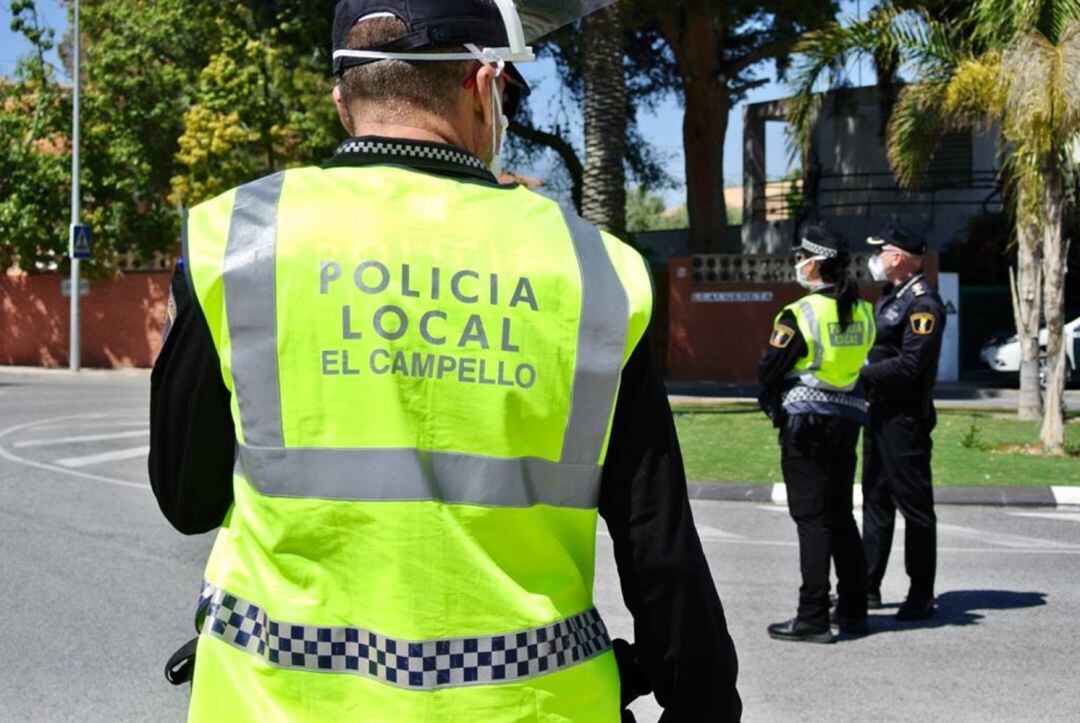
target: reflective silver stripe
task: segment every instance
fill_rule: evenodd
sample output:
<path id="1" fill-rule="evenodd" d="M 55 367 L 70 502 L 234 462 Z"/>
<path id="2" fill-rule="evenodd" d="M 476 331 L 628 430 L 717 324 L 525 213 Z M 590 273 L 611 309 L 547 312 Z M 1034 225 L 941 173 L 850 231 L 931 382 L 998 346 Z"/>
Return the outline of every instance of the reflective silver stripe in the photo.
<path id="1" fill-rule="evenodd" d="M 809 368 L 801 370 L 792 370 L 786 377 L 796 379 L 805 387 L 830 391 L 849 392 L 855 388 L 857 381 L 844 387 L 838 387 L 820 379 L 817 375 L 823 364 L 824 349 L 821 340 L 822 331 L 813 305 L 805 299 L 798 303 L 802 313 L 811 331 L 812 337 L 809 342 L 812 346 L 812 360 Z"/>
<path id="2" fill-rule="evenodd" d="M 278 205 L 285 174 L 277 174 L 240 188 L 235 199 L 224 268 L 225 303 L 232 344 L 232 369 L 245 443 L 238 452 L 238 470 L 264 495 L 349 500 L 425 500 L 504 507 L 528 507 L 540 504 L 579 509 L 595 508 L 599 498 L 600 457 L 620 379 L 629 321 L 629 300 L 598 231 L 571 213 L 565 213 L 582 277 L 583 295 L 575 371 L 561 463 L 535 459 L 507 459 L 405 449 L 354 449 L 284 448 L 276 315 L 276 258 Z"/>
<path id="3" fill-rule="evenodd" d="M 609 256 L 599 231 L 569 210 L 564 209 L 564 215 L 572 237 L 581 273 L 583 294 L 571 405 L 563 447 L 562 460 L 565 464 L 598 465 L 618 390 L 629 324 L 629 299 Z"/>
<path id="4" fill-rule="evenodd" d="M 809 301 L 804 300 L 800 302 L 800 307 L 805 318 L 811 330 L 812 335 L 813 353 L 813 359 L 809 371 L 817 370 L 821 368 L 823 356 L 823 347 L 821 341 L 821 331 L 819 322 L 814 307 Z"/>
<path id="5" fill-rule="evenodd" d="M 497 635 L 444 639 L 412 640 L 393 638 L 356 627 L 323 627 L 279 621 L 269 617 L 262 607 L 206 583 L 200 596 L 201 634 L 219 639 L 262 660 L 272 667 L 320 673 L 351 674 L 408 690 L 427 691 L 443 688 L 519 682 L 569 668 L 610 651 L 611 641 L 599 613 L 594 609 L 544 626 Z"/>
<path id="6" fill-rule="evenodd" d="M 247 442 L 264 446 L 283 446 L 277 336 L 276 303 L 276 256 L 278 204 L 285 175 L 282 171 L 237 189 L 224 262 L 223 280 L 225 304 L 231 340 L 232 356 L 231 364 L 240 413 L 243 435 Z"/>
<path id="7" fill-rule="evenodd" d="M 242 445 L 239 449 L 238 470 L 263 496 L 296 497 L 356 501 L 439 501 L 447 503 L 519 508 L 543 505 L 577 509 L 594 509 L 599 499 L 601 468 L 597 465 L 570 465 L 532 458 L 509 459 L 400 449 L 259 448 Z"/>

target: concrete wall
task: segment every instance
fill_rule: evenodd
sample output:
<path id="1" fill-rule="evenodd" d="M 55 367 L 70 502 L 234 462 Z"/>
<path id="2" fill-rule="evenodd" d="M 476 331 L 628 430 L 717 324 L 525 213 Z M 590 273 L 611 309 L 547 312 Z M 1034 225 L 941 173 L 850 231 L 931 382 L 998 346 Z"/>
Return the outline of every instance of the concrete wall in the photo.
<path id="1" fill-rule="evenodd" d="M 880 186 L 889 184 L 891 179 L 876 87 L 842 90 L 825 96 L 812 135 L 813 157 L 822 178 L 817 198 L 822 220 L 839 228 L 858 250 L 865 238 L 892 222 L 899 222 L 925 232 L 933 248 L 943 249 L 965 234 L 969 219 L 984 212 L 1000 210 L 1000 199 L 990 187 L 936 188 L 930 178 L 921 191 L 882 190 Z M 745 253 L 778 253 L 790 247 L 796 231 L 795 221 L 766 219 L 760 197 L 766 178 L 765 124 L 769 121 L 782 121 L 786 117 L 782 100 L 744 106 L 744 221 L 741 244 Z M 971 170 L 980 181 L 971 185 L 987 185 L 997 168 L 997 133 L 974 133 L 971 138 Z M 864 174 L 882 174 L 870 179 Z M 867 189 L 872 182 L 877 188 Z"/>
<path id="2" fill-rule="evenodd" d="M 150 367 L 160 347 L 161 330 L 167 307 L 170 273 L 119 275 L 104 281 L 91 283 L 89 295 L 82 297 L 82 358 L 84 366 L 102 368 Z M 70 298 L 61 295 L 62 276 L 49 274 L 40 276 L 0 275 L 0 365 L 62 367 L 68 364 Z"/>

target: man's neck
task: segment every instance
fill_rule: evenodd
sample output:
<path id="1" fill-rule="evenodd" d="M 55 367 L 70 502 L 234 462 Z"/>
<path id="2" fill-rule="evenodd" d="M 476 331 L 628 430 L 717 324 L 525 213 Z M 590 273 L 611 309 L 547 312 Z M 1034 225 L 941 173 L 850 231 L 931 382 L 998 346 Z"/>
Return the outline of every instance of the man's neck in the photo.
<path id="1" fill-rule="evenodd" d="M 923 272 L 920 270 L 907 271 L 907 272 L 893 280 L 893 286 L 899 287 L 907 283 L 914 278 Z"/>
<path id="2" fill-rule="evenodd" d="M 472 152 L 456 130 L 447 124 L 437 122 L 429 125 L 416 126 L 365 121 L 359 121 L 353 124 L 353 136 L 358 137 L 376 136 L 383 138 L 440 143 L 454 146 Z"/>

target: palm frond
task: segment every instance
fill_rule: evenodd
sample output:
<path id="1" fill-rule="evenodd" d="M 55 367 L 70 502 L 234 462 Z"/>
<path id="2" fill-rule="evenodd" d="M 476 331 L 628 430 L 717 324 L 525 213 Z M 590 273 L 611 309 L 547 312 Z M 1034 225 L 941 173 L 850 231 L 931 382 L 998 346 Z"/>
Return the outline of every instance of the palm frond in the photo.
<path id="1" fill-rule="evenodd" d="M 1002 55 L 1002 80 L 1005 96 L 1003 134 L 1010 142 L 1023 145 L 1027 151 L 1041 157 L 1051 154 L 1058 117 L 1061 70 L 1059 50 L 1042 33 L 1030 32 L 1019 37 Z"/>
<path id="2" fill-rule="evenodd" d="M 819 30 L 807 34 L 793 52 L 798 57 L 793 74 L 794 97 L 788 102 L 788 121 L 792 124 L 794 140 L 804 149 L 809 147 L 811 129 L 821 102 L 821 95 L 814 92 L 815 85 L 826 71 L 836 74 L 849 59 L 864 57 L 886 57 L 899 59 L 899 69 L 910 69 L 914 75 L 931 80 L 942 80 L 948 78 L 953 67 L 969 54 L 970 50 L 961 33 L 930 18 L 926 13 L 886 7 L 864 20 L 847 25 L 833 23 Z"/>
<path id="3" fill-rule="evenodd" d="M 948 90 L 948 83 L 930 82 L 906 86 L 900 94 L 889 124 L 888 133 L 888 154 L 890 165 L 899 184 L 905 188 L 916 188 L 924 175 L 943 135 L 950 128 L 950 120 L 943 114 Z"/>
<path id="4" fill-rule="evenodd" d="M 947 81 L 941 113 L 952 127 L 977 127 L 986 128 L 1000 120 L 1003 115 L 1006 98 L 1001 81 L 1001 54 L 996 51 L 989 51 L 979 56 L 969 58 L 958 64 Z"/>

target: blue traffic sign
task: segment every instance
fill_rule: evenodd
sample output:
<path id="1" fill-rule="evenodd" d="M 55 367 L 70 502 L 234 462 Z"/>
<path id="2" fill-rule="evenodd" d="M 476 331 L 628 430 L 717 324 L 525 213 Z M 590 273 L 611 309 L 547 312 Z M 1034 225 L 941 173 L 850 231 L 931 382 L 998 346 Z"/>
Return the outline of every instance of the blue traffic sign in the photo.
<path id="1" fill-rule="evenodd" d="M 89 260 L 92 256 L 92 232 L 89 226 L 83 225 L 71 225 L 70 248 L 70 254 L 72 259 L 83 260 Z"/>

